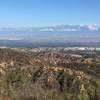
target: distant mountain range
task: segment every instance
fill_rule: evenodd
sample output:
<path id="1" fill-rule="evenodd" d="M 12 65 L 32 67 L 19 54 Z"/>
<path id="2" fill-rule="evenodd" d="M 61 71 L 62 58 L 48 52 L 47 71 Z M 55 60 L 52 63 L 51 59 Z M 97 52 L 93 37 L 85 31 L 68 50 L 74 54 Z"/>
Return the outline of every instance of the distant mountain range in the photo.
<path id="1" fill-rule="evenodd" d="M 8 41 L 10 41 L 10 44 L 12 40 L 13 42 L 12 44 L 16 42 L 16 40 L 18 44 L 19 42 L 23 44 L 23 43 L 27 44 L 32 43 L 36 44 L 34 43 L 61 43 L 59 44 L 66 43 L 86 43 L 84 44 L 89 43 L 99 43 L 100 41 L 100 26 L 96 25 L 92 25 L 93 24 L 89 25 L 63 25 L 57 26 L 41 27 L 1 27 L 0 30 L 0 41 L 3 41 L 0 44 L 6 44 L 8 43 L 9 45 Z"/>

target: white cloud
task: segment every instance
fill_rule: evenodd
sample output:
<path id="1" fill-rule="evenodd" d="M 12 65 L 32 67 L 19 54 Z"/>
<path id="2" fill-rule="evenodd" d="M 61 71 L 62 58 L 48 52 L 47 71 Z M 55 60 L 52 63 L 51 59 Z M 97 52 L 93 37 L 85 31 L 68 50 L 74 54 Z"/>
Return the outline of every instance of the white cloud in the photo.
<path id="1" fill-rule="evenodd" d="M 55 31 L 51 28 L 42 28 L 44 29 L 40 29 L 40 31 Z"/>
<path id="2" fill-rule="evenodd" d="M 92 31 L 97 31 L 98 29 L 98 27 L 95 23 L 94 25 L 90 24 L 91 25 L 88 25 L 89 30 Z"/>
<path id="3" fill-rule="evenodd" d="M 76 29 L 71 28 L 73 29 L 62 29 L 57 31 L 79 31 Z"/>

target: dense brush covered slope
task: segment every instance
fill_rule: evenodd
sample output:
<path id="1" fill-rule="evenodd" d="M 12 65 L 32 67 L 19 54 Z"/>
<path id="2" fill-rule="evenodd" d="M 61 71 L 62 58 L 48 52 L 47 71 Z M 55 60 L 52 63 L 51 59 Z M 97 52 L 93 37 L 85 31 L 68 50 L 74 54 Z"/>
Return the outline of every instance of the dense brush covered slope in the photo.
<path id="1" fill-rule="evenodd" d="M 47 51 L 41 52 L 36 52 L 24 51 L 9 49 L 0 49 L 0 100 L 100 100 L 100 58 L 94 55 L 87 55 L 83 53 L 77 54 L 66 53 L 58 52 Z"/>

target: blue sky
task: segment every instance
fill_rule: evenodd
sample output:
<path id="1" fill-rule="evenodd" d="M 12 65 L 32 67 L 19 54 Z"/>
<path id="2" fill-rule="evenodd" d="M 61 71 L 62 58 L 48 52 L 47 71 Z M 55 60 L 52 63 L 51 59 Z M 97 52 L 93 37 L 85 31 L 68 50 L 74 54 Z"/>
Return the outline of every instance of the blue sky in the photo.
<path id="1" fill-rule="evenodd" d="M 71 24 L 99 24 L 100 26 L 100 0 L 0 0 L 0 26 L 22 26 L 26 27 L 33 26 L 50 26 L 54 25 Z"/>

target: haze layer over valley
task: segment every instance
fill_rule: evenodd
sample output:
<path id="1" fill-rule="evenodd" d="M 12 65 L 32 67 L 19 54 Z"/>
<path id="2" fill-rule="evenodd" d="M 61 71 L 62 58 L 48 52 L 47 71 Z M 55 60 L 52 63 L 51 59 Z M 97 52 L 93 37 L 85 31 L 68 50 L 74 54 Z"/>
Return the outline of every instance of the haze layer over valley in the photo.
<path id="1" fill-rule="evenodd" d="M 27 45 L 26 46 L 30 44 L 29 48 L 30 46 L 31 48 L 33 44 L 33 47 L 36 47 L 35 44 L 39 47 L 39 46 L 41 47 L 42 46 L 46 47 L 47 45 L 50 46 L 60 46 L 60 47 L 65 45 L 66 47 L 69 43 L 70 45 L 68 46 L 80 46 L 78 45 L 86 46 L 87 43 L 89 47 L 90 46 L 99 46 L 100 38 L 100 28 L 99 26 L 94 24 L 95 25 L 65 25 L 57 26 L 41 27 L 27 27 L 29 28 L 21 27 L 6 27 L 0 28 L 0 41 L 1 41 L 0 45 L 3 46 L 3 45 L 6 46 L 14 46 L 12 45 L 19 46 L 23 46 Z"/>
<path id="2" fill-rule="evenodd" d="M 8 27 L 0 28 L 0 39 L 5 40 L 20 40 L 41 41 L 68 41 L 85 42 L 83 41 L 88 42 L 96 42 L 100 41 L 100 27 L 97 25 L 60 25 L 62 26 L 41 27 L 27 27 L 29 28 L 21 27 Z"/>

